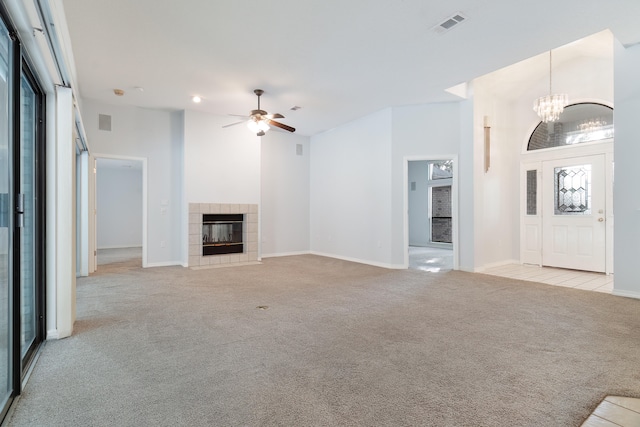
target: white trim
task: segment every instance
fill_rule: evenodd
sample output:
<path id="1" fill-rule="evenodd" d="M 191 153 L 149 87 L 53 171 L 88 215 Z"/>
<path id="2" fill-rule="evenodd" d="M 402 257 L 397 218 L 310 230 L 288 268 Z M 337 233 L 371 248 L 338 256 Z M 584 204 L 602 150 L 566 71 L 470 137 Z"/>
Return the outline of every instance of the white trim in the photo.
<path id="1" fill-rule="evenodd" d="M 615 282 L 614 285 L 614 290 L 612 291 L 612 295 L 616 296 L 632 298 L 636 299 L 640 299 L 640 292 L 635 291 L 617 290 L 615 288 Z"/>
<path id="2" fill-rule="evenodd" d="M 162 262 L 149 263 L 145 266 L 143 267 L 148 268 L 158 267 L 177 266 L 184 266 L 184 263 L 181 261 L 166 261 Z"/>
<path id="3" fill-rule="evenodd" d="M 98 158 L 124 160 L 142 162 L 142 244 L 142 267 L 145 268 L 157 265 L 152 265 L 148 263 L 148 243 L 147 239 L 148 233 L 148 166 L 148 159 L 145 157 L 141 157 L 125 156 L 109 154 L 94 153 L 93 158 L 97 160 Z M 171 262 L 172 263 L 167 265 L 176 265 L 175 263 Z M 97 224 L 94 225 L 97 231 Z M 182 265 L 182 260 L 178 265 Z M 96 243 L 96 251 L 97 249 L 97 241 Z"/>
<path id="4" fill-rule="evenodd" d="M 77 194 L 76 198 L 77 218 L 76 229 L 77 243 L 77 275 L 84 277 L 89 276 L 89 194 L 89 153 L 83 150 L 76 158 L 76 166 L 77 170 L 76 174 Z"/>
<path id="5" fill-rule="evenodd" d="M 389 269 L 407 269 L 407 267 L 403 265 L 397 264 L 380 263 L 368 260 L 363 260 L 358 258 L 346 257 L 333 254 L 312 251 L 308 254 L 319 256 L 342 260 L 356 263 L 363 264 Z"/>
<path id="6" fill-rule="evenodd" d="M 105 246 L 97 248 L 98 250 L 105 249 L 121 249 L 138 248 L 142 248 L 142 245 L 132 245 L 134 246 L 129 245 L 125 246 L 121 246 L 117 245 L 118 246 Z"/>
<path id="7" fill-rule="evenodd" d="M 521 160 L 527 162 L 531 162 L 569 158 L 594 154 L 599 154 L 611 151 L 612 153 L 613 149 L 614 139 L 609 139 L 598 141 L 581 143 L 581 144 L 563 146 L 524 152 L 521 156 Z"/>
<path id="8" fill-rule="evenodd" d="M 56 329 L 51 329 L 53 330 L 48 330 L 46 336 L 46 340 L 55 340 L 60 339 L 59 331 Z"/>
<path id="9" fill-rule="evenodd" d="M 278 253 L 266 254 L 262 254 L 262 258 L 270 258 L 281 257 L 292 256 L 307 255 L 312 253 L 308 250 L 304 251 L 298 251 L 290 252 Z"/>
<path id="10" fill-rule="evenodd" d="M 408 200 L 409 196 L 408 185 L 409 187 L 408 167 L 410 161 L 426 161 L 449 160 L 453 161 L 452 184 L 451 206 L 452 212 L 452 228 L 453 262 L 453 270 L 459 270 L 459 214 L 458 191 L 458 164 L 458 155 L 452 154 L 450 155 L 438 155 L 428 156 L 424 155 L 416 156 L 405 156 L 403 159 L 403 233 L 404 255 L 404 263 L 403 267 L 387 267 L 390 268 L 402 268 L 407 269 L 409 266 L 409 205 Z"/>

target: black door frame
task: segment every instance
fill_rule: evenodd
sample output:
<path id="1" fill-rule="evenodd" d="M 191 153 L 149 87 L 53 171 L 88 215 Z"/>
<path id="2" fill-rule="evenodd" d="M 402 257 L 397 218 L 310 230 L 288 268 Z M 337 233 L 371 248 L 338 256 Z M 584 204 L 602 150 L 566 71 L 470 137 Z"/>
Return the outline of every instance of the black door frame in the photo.
<path id="1" fill-rule="evenodd" d="M 10 346 L 9 374 L 11 395 L 5 406 L 0 408 L 0 423 L 4 419 L 13 400 L 21 393 L 24 380 L 46 336 L 45 294 L 46 290 L 46 235 L 45 231 L 46 199 L 46 182 L 45 95 L 29 61 L 23 53 L 19 37 L 3 4 L 0 2 L 0 18 L 9 32 L 10 44 L 8 74 L 9 156 L 9 189 L 8 203 L 10 260 L 9 265 L 10 306 L 11 324 L 8 329 Z M 35 286 L 34 301 L 36 321 L 36 337 L 23 358 L 21 348 L 21 288 L 20 277 L 21 250 L 20 223 L 21 207 L 18 202 L 20 191 L 21 102 L 21 81 L 23 77 L 27 79 L 36 95 L 34 161 L 34 216 L 35 220 L 34 241 L 34 274 Z"/>

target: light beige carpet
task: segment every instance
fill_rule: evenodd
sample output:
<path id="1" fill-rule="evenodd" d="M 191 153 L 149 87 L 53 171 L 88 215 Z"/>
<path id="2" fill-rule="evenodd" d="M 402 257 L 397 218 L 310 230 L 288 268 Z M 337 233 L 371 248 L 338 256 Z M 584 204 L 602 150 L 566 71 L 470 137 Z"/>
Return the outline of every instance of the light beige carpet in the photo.
<path id="1" fill-rule="evenodd" d="M 266 259 L 262 265 L 196 271 L 177 267 L 140 269 L 139 261 L 109 264 L 92 277 L 78 280 L 78 319 L 73 337 L 47 343 L 9 426 L 522 426 L 579 426 L 606 395 L 640 396 L 640 300 L 462 272 L 432 273 L 390 270 L 314 256 Z"/>

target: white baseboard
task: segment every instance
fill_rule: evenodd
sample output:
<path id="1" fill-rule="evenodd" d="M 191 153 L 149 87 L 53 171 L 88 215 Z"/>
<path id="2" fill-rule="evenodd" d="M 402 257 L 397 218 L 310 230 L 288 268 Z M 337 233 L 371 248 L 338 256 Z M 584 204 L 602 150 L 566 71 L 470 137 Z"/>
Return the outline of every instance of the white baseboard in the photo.
<path id="1" fill-rule="evenodd" d="M 293 252 L 276 253 L 268 254 L 262 254 L 262 258 L 282 257 L 289 256 L 307 255 L 312 253 L 309 251 L 297 251 Z"/>
<path id="2" fill-rule="evenodd" d="M 47 331 L 46 340 L 55 340 L 59 339 L 59 333 L 57 329 L 52 329 L 54 330 L 49 330 Z"/>
<path id="3" fill-rule="evenodd" d="M 617 290 L 615 288 L 615 282 L 614 285 L 614 290 L 612 291 L 612 295 L 631 298 L 640 299 L 640 292 L 635 291 Z"/>
<path id="4" fill-rule="evenodd" d="M 181 261 L 165 261 L 167 262 L 162 262 L 148 263 L 144 266 L 142 267 L 147 268 L 159 267 L 174 266 L 185 266 L 183 262 Z"/>
<path id="5" fill-rule="evenodd" d="M 406 269 L 406 265 L 405 267 L 404 264 L 394 264 L 382 263 L 374 261 L 360 259 L 358 258 L 346 257 L 333 254 L 322 253 L 322 252 L 311 251 L 310 254 L 320 256 L 332 258 L 352 262 L 374 266 L 389 269 Z"/>
<path id="6" fill-rule="evenodd" d="M 125 246 L 119 245 L 115 245 L 117 246 L 102 246 L 97 248 L 98 250 L 105 249 L 122 249 L 137 248 L 142 249 L 142 245 L 123 245 Z"/>

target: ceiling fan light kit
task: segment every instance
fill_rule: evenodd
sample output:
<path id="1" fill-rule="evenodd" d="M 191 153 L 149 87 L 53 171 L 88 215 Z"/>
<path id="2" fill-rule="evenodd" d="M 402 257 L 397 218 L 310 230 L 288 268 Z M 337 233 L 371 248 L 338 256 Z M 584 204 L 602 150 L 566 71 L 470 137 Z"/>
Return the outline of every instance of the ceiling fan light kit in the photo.
<path id="1" fill-rule="evenodd" d="M 254 92 L 258 99 L 258 108 L 251 111 L 249 116 L 240 116 L 248 119 L 246 122 L 248 128 L 258 136 L 264 136 L 267 131 L 269 131 L 272 126 L 291 132 L 295 132 L 295 128 L 275 121 L 275 119 L 285 118 L 282 114 L 277 113 L 273 114 L 269 114 L 260 108 L 260 98 L 264 92 L 262 89 L 255 89 Z M 233 126 L 241 123 L 245 123 L 245 120 L 227 125 L 224 125 L 223 128 Z"/>
<path id="2" fill-rule="evenodd" d="M 265 120 L 255 120 L 254 118 L 250 118 L 247 122 L 247 127 L 252 131 L 256 133 L 258 133 L 261 131 L 265 132 L 269 130 L 270 130 L 270 126 L 267 124 Z"/>

